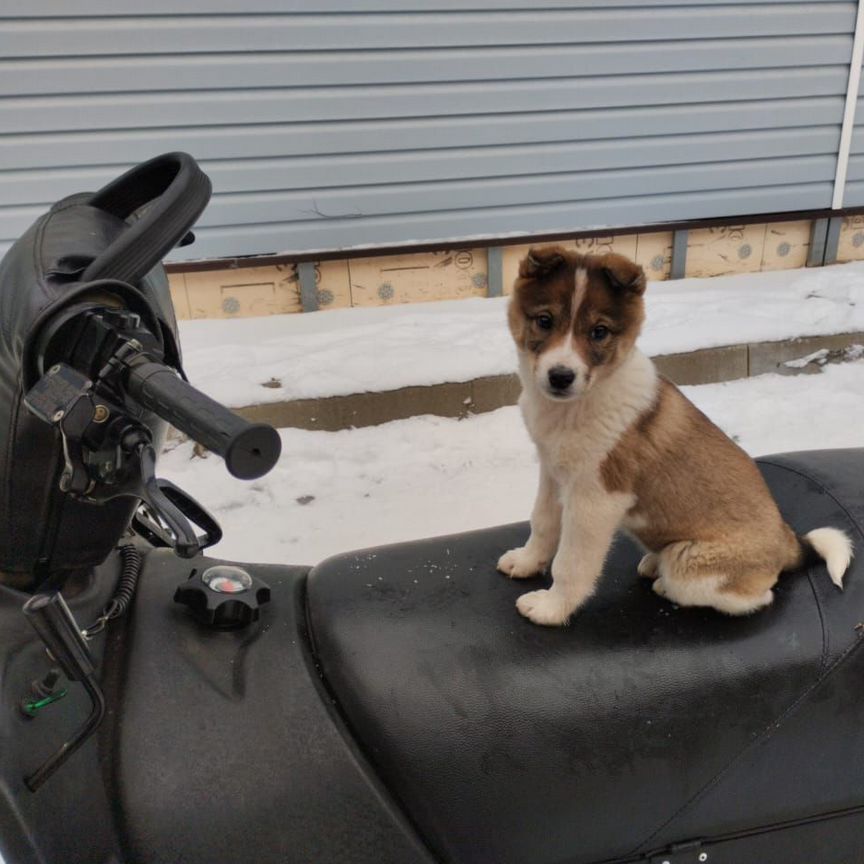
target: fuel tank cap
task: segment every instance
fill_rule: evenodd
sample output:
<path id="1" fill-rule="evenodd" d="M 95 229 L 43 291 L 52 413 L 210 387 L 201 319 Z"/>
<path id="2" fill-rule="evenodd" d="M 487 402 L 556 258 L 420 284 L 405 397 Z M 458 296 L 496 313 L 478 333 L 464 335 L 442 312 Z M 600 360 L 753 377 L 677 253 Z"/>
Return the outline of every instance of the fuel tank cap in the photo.
<path id="1" fill-rule="evenodd" d="M 270 601 L 270 586 L 237 565 L 218 564 L 209 567 L 200 573 L 193 571 L 189 578 L 179 585 L 175 592 L 174 601 L 188 607 L 196 619 L 207 626 L 216 629 L 234 629 L 247 626 L 260 618 L 260 607 Z"/>

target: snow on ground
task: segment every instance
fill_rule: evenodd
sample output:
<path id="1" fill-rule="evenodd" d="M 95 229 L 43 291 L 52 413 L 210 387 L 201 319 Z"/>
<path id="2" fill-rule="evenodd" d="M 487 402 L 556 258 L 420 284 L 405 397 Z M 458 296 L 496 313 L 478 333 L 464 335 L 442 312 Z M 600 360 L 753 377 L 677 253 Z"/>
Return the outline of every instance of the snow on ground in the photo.
<path id="1" fill-rule="evenodd" d="M 160 472 L 190 492 L 215 513 L 225 531 L 225 538 L 213 551 L 215 555 L 238 560 L 311 565 L 332 554 L 382 544 L 480 528 L 529 518 L 535 488 L 536 460 L 517 408 L 509 407 L 461 421 L 427 415 L 373 427 L 333 432 L 282 429 L 283 456 L 271 474 L 251 484 L 232 479 L 218 457 L 192 458 L 191 443 L 181 444 L 161 459 Z M 825 367 L 820 374 L 792 376 L 768 375 L 732 382 L 683 388 L 687 396 L 753 455 L 794 450 L 864 446 L 864 360 Z"/>
<path id="2" fill-rule="evenodd" d="M 515 368 L 514 350 L 505 322 L 506 298 L 451 301 L 386 307 L 340 309 L 317 313 L 228 320 L 196 320 L 180 322 L 186 369 L 192 383 L 231 407 L 262 403 L 396 389 L 404 386 L 466 381 L 477 377 L 508 373 Z M 646 294 L 648 319 L 640 344 L 644 352 L 654 356 L 730 344 L 864 330 L 864 262 L 829 267 L 650 283 Z"/>

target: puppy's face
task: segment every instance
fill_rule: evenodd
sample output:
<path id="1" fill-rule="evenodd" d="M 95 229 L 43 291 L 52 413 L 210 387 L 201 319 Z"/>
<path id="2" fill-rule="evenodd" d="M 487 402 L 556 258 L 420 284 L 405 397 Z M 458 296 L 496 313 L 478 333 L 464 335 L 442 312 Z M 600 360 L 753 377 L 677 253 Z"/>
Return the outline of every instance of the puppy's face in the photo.
<path id="1" fill-rule="evenodd" d="M 517 347 L 531 371 L 537 389 L 553 401 L 566 401 L 578 398 L 592 385 L 620 365 L 633 349 L 644 319 L 643 294 L 647 283 L 641 267 L 617 254 L 583 255 L 556 247 L 546 247 L 531 250 L 521 263 L 508 314 L 510 328 Z"/>

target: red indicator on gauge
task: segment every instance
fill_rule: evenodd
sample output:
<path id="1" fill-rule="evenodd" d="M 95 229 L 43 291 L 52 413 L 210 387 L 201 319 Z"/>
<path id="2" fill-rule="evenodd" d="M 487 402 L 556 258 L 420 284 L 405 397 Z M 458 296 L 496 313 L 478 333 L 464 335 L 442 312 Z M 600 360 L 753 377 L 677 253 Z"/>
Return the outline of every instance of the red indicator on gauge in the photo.
<path id="1" fill-rule="evenodd" d="M 233 594 L 248 590 L 252 585 L 252 578 L 246 571 L 238 567 L 223 565 L 217 565 L 206 569 L 201 578 L 203 583 L 212 591 L 224 594 Z"/>

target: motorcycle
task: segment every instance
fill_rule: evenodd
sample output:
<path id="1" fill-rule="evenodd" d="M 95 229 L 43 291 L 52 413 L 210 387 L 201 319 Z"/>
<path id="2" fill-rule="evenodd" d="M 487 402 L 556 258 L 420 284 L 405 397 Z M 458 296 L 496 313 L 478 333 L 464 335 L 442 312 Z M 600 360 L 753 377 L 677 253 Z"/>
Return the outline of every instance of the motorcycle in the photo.
<path id="1" fill-rule="evenodd" d="M 174 152 L 142 164 L 99 191 L 61 200 L 18 240 L 0 265 L 0 851 L 8 864 L 99 862 L 350 862 L 354 864 L 601 864 L 606 862 L 844 864 L 864 857 L 864 562 L 854 561 L 841 594 L 818 566 L 782 579 L 770 611 L 731 619 L 706 609 L 674 609 L 634 576 L 640 552 L 625 536 L 616 541 L 597 594 L 568 629 L 540 629 L 517 615 L 513 604 L 521 588 L 494 570 L 500 552 L 523 542 L 528 526 L 518 524 L 343 554 L 311 567 L 226 562 L 204 554 L 222 533 L 206 509 L 155 472 L 167 422 L 224 458 L 229 472 L 242 480 L 263 476 L 279 459 L 279 436 L 269 426 L 248 423 L 193 388 L 186 380 L 162 258 L 189 233 L 210 198 L 210 183 L 190 156 Z M 864 449 L 770 455 L 758 463 L 786 519 L 799 534 L 823 524 L 844 528 L 859 547 L 864 527 Z"/>

